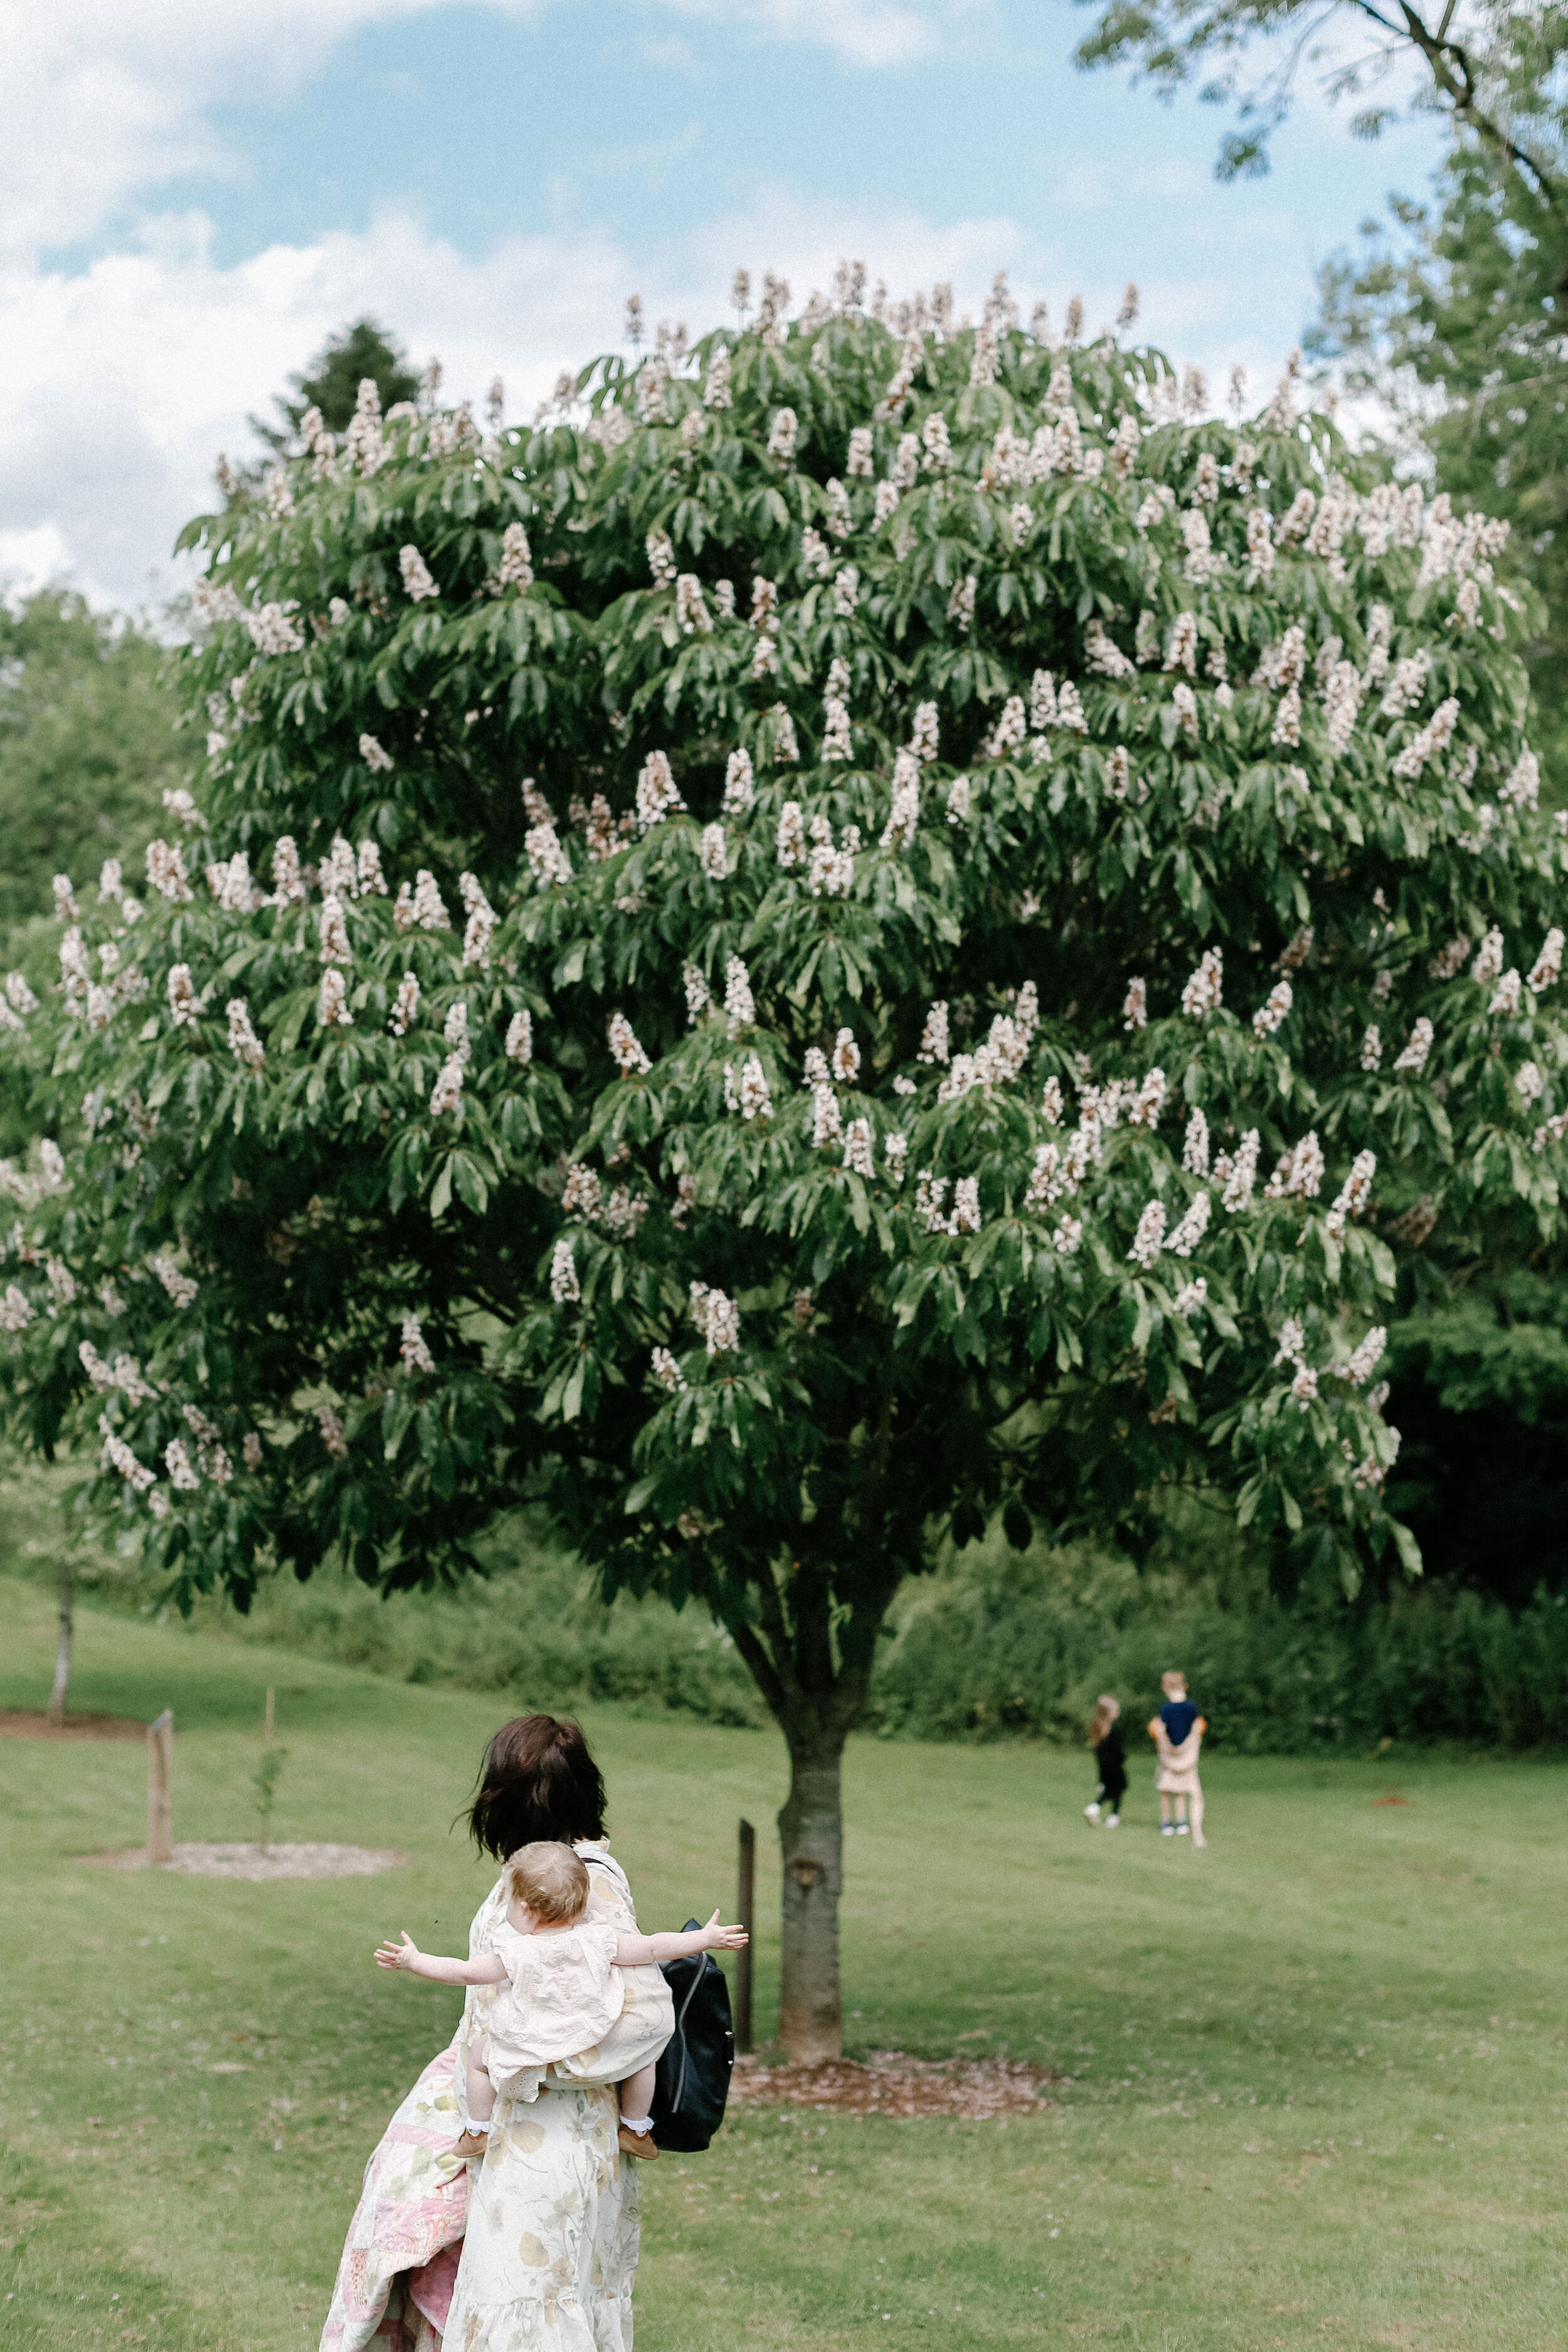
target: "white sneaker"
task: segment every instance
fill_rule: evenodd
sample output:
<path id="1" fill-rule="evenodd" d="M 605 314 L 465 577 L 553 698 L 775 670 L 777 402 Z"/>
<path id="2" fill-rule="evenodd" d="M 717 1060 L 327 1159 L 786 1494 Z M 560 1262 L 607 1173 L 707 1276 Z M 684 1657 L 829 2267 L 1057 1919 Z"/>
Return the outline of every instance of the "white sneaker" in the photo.
<path id="1" fill-rule="evenodd" d="M 1103 1825 L 1109 1829 L 1113 1829 L 1120 1826 L 1120 1816 L 1114 1812 L 1106 1817 Z"/>
<path id="2" fill-rule="evenodd" d="M 1190 1832 L 1189 1823 L 1185 1821 L 1178 1822 L 1175 1826 L 1175 1834 L 1179 1836 L 1187 1836 Z"/>
<path id="3" fill-rule="evenodd" d="M 1160 1834 L 1163 1837 L 1170 1837 L 1175 1834 L 1174 1825 L 1169 1822 L 1161 1824 Z"/>
<path id="4" fill-rule="evenodd" d="M 1092 1825 L 1098 1825 L 1100 1819 L 1100 1809 L 1098 1802 L 1091 1802 L 1083 1809 L 1086 1820 Z"/>

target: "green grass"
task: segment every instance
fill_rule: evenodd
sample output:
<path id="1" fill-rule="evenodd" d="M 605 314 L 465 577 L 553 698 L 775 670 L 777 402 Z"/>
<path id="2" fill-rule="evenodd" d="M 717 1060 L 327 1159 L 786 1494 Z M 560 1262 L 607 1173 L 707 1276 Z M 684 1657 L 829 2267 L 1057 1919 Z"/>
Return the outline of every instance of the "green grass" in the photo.
<path id="1" fill-rule="evenodd" d="M 845 1970 L 854 2042 L 931 2053 L 1006 2051 L 1063 2070 L 1058 2105 L 1004 2126 L 747 2115 L 708 2154 L 646 2172 L 638 2352 L 1087 2343 L 1166 2352 L 1331 2344 L 1479 2351 L 1563 2344 L 1568 2284 L 1568 2093 L 1561 1988 L 1568 1769 L 1533 1759 L 1337 1763 L 1218 1759 L 1208 1772 L 1210 1851 L 1153 1838 L 1148 1766 L 1140 1765 L 1125 1830 L 1085 1830 L 1086 1760 L 1048 1748 L 940 1748 L 862 1741 L 849 1757 Z M 499 1703 L 87 1611 L 80 1621 L 77 1706 L 142 1717 L 174 1707 L 176 1836 L 251 1836 L 263 1686 L 275 1683 L 284 1767 L 273 1833 L 395 1843 L 410 1864 L 384 1879 L 260 1885 L 100 1872 L 84 1857 L 142 1837 L 145 1761 L 137 1746 L 0 1741 L 5 1959 L 0 1995 L 0 2175 L 5 2181 L 0 2344 L 17 2350 L 310 2352 L 363 2161 L 392 2105 L 452 2025 L 455 1995 L 374 1973 L 371 1948 L 399 1925 L 438 1948 L 458 1944 L 488 1878 L 451 1827 Z M 645 1924 L 671 1924 L 728 1894 L 739 1812 L 763 1830 L 758 1989 L 764 2018 L 776 1998 L 774 1811 L 783 1790 L 782 1752 L 771 1734 L 589 1713 Z M 41 1703 L 52 1647 L 47 1590 L 0 1577 L 0 1706 Z M 1408 1804 L 1375 1805 L 1396 1776 Z"/>

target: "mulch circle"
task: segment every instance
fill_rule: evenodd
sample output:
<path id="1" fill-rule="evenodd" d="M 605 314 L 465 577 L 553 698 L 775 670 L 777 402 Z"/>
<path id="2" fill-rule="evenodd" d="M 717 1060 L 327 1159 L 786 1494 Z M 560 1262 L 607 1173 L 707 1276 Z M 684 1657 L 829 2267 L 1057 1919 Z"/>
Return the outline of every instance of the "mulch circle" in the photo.
<path id="1" fill-rule="evenodd" d="M 1036 2111 L 1049 2104 L 1048 2087 L 1063 2079 L 1058 2072 L 1044 2066 L 999 2059 L 923 2061 L 895 2052 L 871 2052 L 866 2063 L 845 2059 L 812 2065 L 791 2063 L 765 2065 L 752 2056 L 737 2059 L 731 2083 L 731 2100 L 743 2105 L 805 2106 L 816 2111 L 878 2115 L 900 2118 L 940 2115 L 982 2120 Z"/>
<path id="2" fill-rule="evenodd" d="M 246 1881 L 312 1880 L 376 1874 L 404 1865 L 408 1858 L 396 1851 L 324 1843 L 274 1843 L 264 1851 L 256 1843 L 191 1842 L 174 1843 L 171 1863 L 151 1865 L 144 1848 L 135 1848 L 82 1858 L 116 1870 L 135 1871 L 153 1867 L 174 1874 Z"/>
<path id="3" fill-rule="evenodd" d="M 69 1713 L 59 1725 L 50 1724 L 43 1710 L 0 1710 L 0 1736 L 47 1740 L 145 1740 L 149 1726 L 142 1720 L 102 1714 Z"/>

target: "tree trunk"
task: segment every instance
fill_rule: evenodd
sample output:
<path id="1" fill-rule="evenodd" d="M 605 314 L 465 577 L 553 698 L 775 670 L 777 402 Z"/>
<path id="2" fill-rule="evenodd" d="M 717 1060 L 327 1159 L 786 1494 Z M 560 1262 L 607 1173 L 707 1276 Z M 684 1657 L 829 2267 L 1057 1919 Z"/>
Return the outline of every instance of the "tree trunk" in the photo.
<path id="1" fill-rule="evenodd" d="M 47 1713 L 47 1724 L 57 1727 L 64 1724 L 71 1670 L 74 1613 L 72 1564 L 68 1553 L 62 1560 L 59 1571 L 58 1642 L 54 1680 Z"/>
<path id="2" fill-rule="evenodd" d="M 780 2039 L 789 2060 L 812 2064 L 840 2057 L 842 2050 L 842 2002 L 838 1945 L 838 1908 L 842 1885 L 841 1771 L 844 1733 L 810 1718 L 784 1726 L 791 1759 L 791 1791 L 777 1817 L 783 1864 Z"/>

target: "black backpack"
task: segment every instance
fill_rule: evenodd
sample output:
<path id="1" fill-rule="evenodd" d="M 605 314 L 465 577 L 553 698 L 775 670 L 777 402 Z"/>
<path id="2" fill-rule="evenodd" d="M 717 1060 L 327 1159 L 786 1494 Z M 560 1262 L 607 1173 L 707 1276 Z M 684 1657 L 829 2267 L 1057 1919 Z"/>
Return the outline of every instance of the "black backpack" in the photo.
<path id="1" fill-rule="evenodd" d="M 657 2063 L 656 2088 L 651 2108 L 655 2140 L 661 2151 L 693 2153 L 707 2149 L 723 2119 L 735 2052 L 727 1979 L 710 1953 L 704 1952 L 661 1966 L 675 2004 L 675 2032 Z M 693 1918 L 686 1924 L 689 1932 L 701 1924 Z"/>

